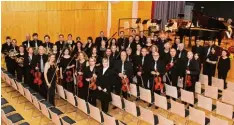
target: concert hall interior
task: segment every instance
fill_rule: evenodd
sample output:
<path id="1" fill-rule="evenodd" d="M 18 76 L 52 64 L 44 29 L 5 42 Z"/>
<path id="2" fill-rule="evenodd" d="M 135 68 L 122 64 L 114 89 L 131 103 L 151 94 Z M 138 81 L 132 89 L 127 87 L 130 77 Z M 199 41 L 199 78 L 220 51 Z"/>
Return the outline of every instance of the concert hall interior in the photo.
<path id="1" fill-rule="evenodd" d="M 1 125 L 8 125 L 125 125 L 234 125 L 234 32 L 233 1 L 111 1 L 1 1 Z"/>

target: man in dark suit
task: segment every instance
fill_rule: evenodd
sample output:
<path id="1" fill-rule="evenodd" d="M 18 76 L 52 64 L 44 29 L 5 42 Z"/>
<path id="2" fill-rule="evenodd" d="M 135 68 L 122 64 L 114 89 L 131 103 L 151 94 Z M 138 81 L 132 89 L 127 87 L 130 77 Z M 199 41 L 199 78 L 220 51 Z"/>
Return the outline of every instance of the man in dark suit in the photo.
<path id="1" fill-rule="evenodd" d="M 201 44 L 200 41 L 200 40 L 196 40 L 196 44 L 193 46 L 192 47 L 192 51 L 195 56 L 196 52 L 199 56 L 201 61 L 203 61 L 204 55 L 204 51 L 203 53 L 204 49 L 203 46 L 199 45 Z"/>
<path id="2" fill-rule="evenodd" d="M 177 55 L 178 59 L 185 60 L 186 60 L 187 56 L 187 50 L 184 49 L 184 43 L 180 43 L 178 44 L 178 48 Z"/>
<path id="3" fill-rule="evenodd" d="M 103 112 L 107 113 L 108 111 L 109 103 L 111 100 L 111 89 L 112 85 L 110 84 L 114 81 L 112 80 L 115 79 L 117 75 L 109 66 L 109 62 L 107 58 L 103 58 L 102 61 L 102 66 L 103 66 L 99 71 L 97 74 L 97 82 L 98 96 L 101 102 L 101 107 Z"/>
<path id="4" fill-rule="evenodd" d="M 57 46 L 57 50 L 59 53 L 61 49 L 62 50 L 65 43 L 64 39 L 64 35 L 62 34 L 60 34 L 59 37 L 59 41 L 58 41 L 54 44 Z"/>
<path id="5" fill-rule="evenodd" d="M 1 51 L 5 58 L 6 66 L 8 72 L 12 72 L 11 65 L 9 62 L 10 61 L 10 57 L 9 57 L 8 53 L 12 47 L 11 40 L 10 36 L 7 36 L 6 39 L 6 43 L 2 44 L 2 50 Z"/>
<path id="6" fill-rule="evenodd" d="M 42 84 L 40 85 L 36 85 L 35 87 L 35 91 L 39 92 L 45 99 L 47 94 L 46 84 L 44 80 L 44 70 L 45 64 L 48 60 L 48 56 L 44 54 L 44 48 L 43 46 L 39 46 L 38 53 L 39 51 L 38 55 L 35 55 L 35 60 L 33 60 L 33 64 L 32 64 L 34 71 L 38 71 L 41 72 L 42 76 L 41 75 Z"/>
<path id="7" fill-rule="evenodd" d="M 49 35 L 45 35 L 44 38 L 45 43 L 43 43 L 43 47 L 47 49 L 47 48 L 52 49 L 53 45 L 54 44 L 50 42 L 50 36 Z"/>
<path id="8" fill-rule="evenodd" d="M 203 61 L 202 59 L 203 65 L 203 74 L 206 75 L 207 75 L 207 70 L 205 69 L 207 69 L 206 65 L 206 61 L 208 56 L 211 52 L 211 49 L 214 48 L 215 48 L 215 51 L 217 47 L 215 45 L 214 41 L 210 40 L 209 41 L 209 45 L 204 47 L 203 53 L 204 51 L 203 56 Z M 216 52 L 217 54 L 217 51 Z"/>
<path id="9" fill-rule="evenodd" d="M 136 44 L 134 40 L 133 36 L 129 36 L 127 47 L 126 45 L 125 48 L 131 48 L 132 50 L 132 52 L 133 56 L 136 52 Z"/>
<path id="10" fill-rule="evenodd" d="M 127 39 L 124 35 L 124 31 L 120 31 L 120 36 L 117 41 L 118 47 L 119 47 L 119 51 L 127 50 L 126 49 L 126 47 L 128 43 L 128 37 Z"/>
<path id="11" fill-rule="evenodd" d="M 109 64 L 109 68 L 113 68 L 114 64 L 114 60 L 115 61 L 113 57 L 114 56 L 111 56 L 112 53 L 110 48 L 107 48 L 104 55 L 104 58 L 106 58 Z"/>
<path id="12" fill-rule="evenodd" d="M 101 30 L 100 35 L 99 37 L 96 37 L 95 41 L 95 45 L 97 48 L 99 50 L 101 46 L 101 41 L 103 41 L 103 39 L 106 43 L 106 48 L 108 46 L 107 39 L 108 38 L 104 36 L 104 32 L 102 31 Z"/>
<path id="13" fill-rule="evenodd" d="M 42 41 L 40 40 L 38 40 L 38 34 L 37 33 L 33 33 L 32 37 L 33 35 L 32 46 L 32 47 L 36 47 L 37 48 L 42 45 Z"/>
<path id="14" fill-rule="evenodd" d="M 9 58 L 8 64 L 9 63 L 8 65 L 10 65 L 9 69 L 10 67 L 10 70 L 9 72 L 14 76 L 15 76 L 15 74 L 17 67 L 16 59 L 13 57 L 14 58 Z M 12 39 L 11 44 L 10 51 L 13 51 L 17 53 L 19 52 L 19 46 L 18 48 L 16 39 Z"/>
<path id="15" fill-rule="evenodd" d="M 124 51 L 122 51 L 120 55 L 121 60 L 117 60 L 114 67 L 115 72 L 118 74 L 117 83 L 115 85 L 115 91 L 117 95 L 120 95 L 122 83 L 122 79 L 124 78 L 128 78 L 130 82 L 131 82 L 133 74 L 133 69 L 132 64 L 128 61 L 126 61 L 127 55 L 128 54 Z M 127 92 L 130 90 L 128 90 L 129 88 L 127 87 L 127 91 L 122 91 L 123 97 L 126 98 L 127 98 Z"/>
<path id="16" fill-rule="evenodd" d="M 27 34 L 26 36 L 26 40 L 22 42 L 23 47 L 24 45 L 25 50 L 27 49 L 25 48 L 33 47 L 31 40 L 31 38 L 30 34 Z"/>
<path id="17" fill-rule="evenodd" d="M 144 46 L 145 48 L 146 41 L 147 39 L 145 35 L 144 37 L 144 32 L 142 30 L 140 33 L 140 42 L 143 48 Z"/>

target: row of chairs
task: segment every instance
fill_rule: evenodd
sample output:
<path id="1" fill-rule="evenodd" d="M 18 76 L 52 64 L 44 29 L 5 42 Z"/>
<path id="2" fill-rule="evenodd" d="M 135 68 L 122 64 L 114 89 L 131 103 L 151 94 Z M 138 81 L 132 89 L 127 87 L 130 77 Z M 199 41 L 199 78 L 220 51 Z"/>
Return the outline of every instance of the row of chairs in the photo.
<path id="1" fill-rule="evenodd" d="M 76 122 L 69 117 L 57 108 L 55 107 L 51 104 L 39 94 L 32 89 L 27 85 L 21 82 L 20 82 L 10 74 L 3 69 L 2 70 L 2 80 L 5 80 L 8 85 L 11 86 L 27 99 L 30 102 L 44 115 L 57 125 L 62 125 L 60 124 L 67 125 L 75 124 Z M 24 110 L 30 110 L 25 108 L 24 106 Z M 32 116 L 32 120 L 33 119 L 36 117 Z M 18 99 L 18 103 L 20 103 L 19 101 Z"/>
<path id="2" fill-rule="evenodd" d="M 5 98 L 1 97 L 1 118 L 4 123 L 8 125 L 16 125 L 14 124 L 23 125 L 29 125 L 29 123 L 27 122 L 25 122 L 25 120 L 20 114 L 16 112 L 15 108 L 9 104 L 9 103 Z"/>
<path id="3" fill-rule="evenodd" d="M 66 90 L 60 85 L 57 84 L 56 86 L 57 90 L 57 95 L 62 98 L 62 99 L 66 101 L 76 108 L 76 113 L 79 110 L 85 114 L 86 114 L 89 122 L 90 118 L 90 117 L 97 121 L 98 122 L 105 125 L 125 125 L 124 123 L 116 119 L 112 116 L 101 111 L 100 110 L 100 109 L 92 105 L 88 102 L 87 102 L 83 99 L 82 99 L 70 92 Z"/>

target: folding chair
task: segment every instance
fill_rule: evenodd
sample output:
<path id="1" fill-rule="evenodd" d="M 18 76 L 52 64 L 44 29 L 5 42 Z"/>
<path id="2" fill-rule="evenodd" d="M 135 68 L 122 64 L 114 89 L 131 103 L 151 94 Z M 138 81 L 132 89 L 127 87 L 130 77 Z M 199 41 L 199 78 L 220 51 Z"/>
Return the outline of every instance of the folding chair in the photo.
<path id="1" fill-rule="evenodd" d="M 134 102 L 127 101 L 129 100 L 124 99 L 125 110 L 124 108 L 124 110 L 128 113 L 129 113 L 134 116 L 138 118 L 139 115 L 140 117 L 140 113 L 139 106 L 138 108 Z"/>
<path id="2" fill-rule="evenodd" d="M 216 100 L 219 98 L 218 95 L 218 88 L 213 86 L 205 86 L 205 94 L 203 94 L 207 97 L 209 97 Z"/>
<path id="3" fill-rule="evenodd" d="M 123 113 L 124 108 L 124 104 L 123 101 L 120 96 L 113 93 L 111 93 L 112 101 L 111 103 L 113 103 L 111 104 L 117 107 L 121 110 L 120 113 Z"/>
<path id="4" fill-rule="evenodd" d="M 129 94 L 130 94 L 136 97 L 137 98 L 138 98 L 137 89 L 137 88 L 136 84 L 130 84 L 130 90 Z"/>
<path id="5" fill-rule="evenodd" d="M 217 108 L 216 109 L 216 113 L 225 117 L 230 118 L 228 119 L 233 119 L 233 106 L 231 105 L 226 104 L 219 101 L 217 101 L 216 104 Z"/>
<path id="6" fill-rule="evenodd" d="M 77 96 L 78 108 L 80 110 L 87 115 L 89 116 L 87 118 L 89 119 L 90 112 L 88 104 L 85 100 L 78 97 Z"/>
<path id="7" fill-rule="evenodd" d="M 220 119 L 220 118 L 215 117 L 211 115 L 210 116 L 210 125 L 229 125 L 228 121 Z"/>
<path id="8" fill-rule="evenodd" d="M 201 95 L 197 95 L 198 101 L 197 106 L 201 108 L 205 109 L 209 111 L 213 111 L 216 107 L 216 106 L 212 104 L 212 99 L 209 98 Z"/>
<path id="9" fill-rule="evenodd" d="M 155 117 L 153 113 L 153 111 L 146 109 L 140 106 L 139 105 L 140 111 L 140 118 L 141 120 L 146 122 L 152 125 L 158 124 L 159 123 L 155 123 Z"/>
<path id="10" fill-rule="evenodd" d="M 189 120 L 190 120 L 197 123 L 201 125 L 207 125 L 209 122 L 209 118 L 208 120 L 205 116 L 205 112 L 198 110 L 190 106 L 189 109 Z"/>
<path id="11" fill-rule="evenodd" d="M 46 100 L 41 96 L 39 95 L 41 94 L 35 94 L 37 95 L 32 95 L 32 98 L 34 106 L 40 111 L 41 111 L 41 106 L 40 108 L 39 102 L 44 101 Z M 41 117 L 42 115 L 37 116 L 33 116 L 35 110 L 33 110 L 32 115 L 32 119 L 36 118 L 37 117 Z M 41 120 L 41 119 L 40 118 L 40 120 Z"/>
<path id="12" fill-rule="evenodd" d="M 145 89 L 141 87 L 139 87 L 140 93 L 140 99 L 145 101 L 151 104 L 153 103 L 152 100 L 153 102 L 151 92 L 149 89 Z"/>
<path id="13" fill-rule="evenodd" d="M 118 123 L 116 122 L 118 122 L 115 118 L 115 117 L 110 116 L 110 115 L 103 112 L 102 111 L 103 118 L 104 120 L 103 125 L 118 125 Z"/>
<path id="14" fill-rule="evenodd" d="M 67 116 L 65 116 L 61 118 L 62 124 L 65 125 L 72 125 L 76 123 L 76 121 L 75 121 L 69 117 Z"/>
<path id="15" fill-rule="evenodd" d="M 89 103 L 88 104 L 88 105 L 90 109 L 90 116 L 97 121 L 102 124 L 104 122 L 103 117 L 100 110 L 98 110 L 100 109 L 94 106 Z"/>
<path id="16" fill-rule="evenodd" d="M 189 91 L 183 90 L 185 89 L 180 89 L 181 93 L 181 100 L 184 102 L 194 105 L 194 93 Z"/>
<path id="17" fill-rule="evenodd" d="M 223 90 L 222 93 L 222 102 L 228 103 L 229 104 L 234 105 L 234 97 L 233 99 L 234 95 L 234 91 L 227 90 Z"/>
<path id="18" fill-rule="evenodd" d="M 51 116 L 52 122 L 56 125 L 62 125 L 62 123 L 60 119 L 61 116 L 59 115 L 64 115 L 63 112 L 58 109 L 54 107 L 52 107 L 48 109 L 49 112 Z"/>
<path id="19" fill-rule="evenodd" d="M 224 90 L 224 81 L 225 80 L 221 79 L 215 77 L 212 77 L 212 86 L 216 87 L 220 90 Z"/>
<path id="20" fill-rule="evenodd" d="M 208 75 L 206 75 L 200 74 L 199 79 L 199 81 L 201 84 L 208 85 Z"/>
<path id="21" fill-rule="evenodd" d="M 174 122 L 173 121 L 166 118 L 160 115 L 156 115 L 158 116 L 158 119 L 159 125 L 174 125 Z"/>
<path id="22" fill-rule="evenodd" d="M 171 106 L 170 112 L 171 110 L 171 112 L 180 116 L 184 118 L 185 118 L 189 115 L 189 111 L 185 109 L 185 105 L 175 101 L 171 99 L 170 98 Z"/>
<path id="23" fill-rule="evenodd" d="M 1 112 L 1 118 L 2 122 L 5 122 L 3 123 L 8 124 L 8 120 L 6 115 L 2 109 Z"/>
<path id="24" fill-rule="evenodd" d="M 65 100 L 66 100 L 66 97 L 64 89 L 62 86 L 57 84 L 56 86 L 57 90 L 56 88 L 57 92 L 58 96 L 59 94 L 59 99 L 60 97 Z M 67 100 L 66 103 L 63 105 L 58 105 L 61 106 L 67 105 Z"/>
<path id="25" fill-rule="evenodd" d="M 177 88 L 173 86 L 165 84 L 166 91 L 166 95 L 171 97 L 175 99 L 178 99 L 178 95 Z"/>
<path id="26" fill-rule="evenodd" d="M 30 102 L 33 103 L 32 96 L 33 95 L 37 94 L 33 89 L 29 88 L 24 88 L 24 91 L 26 99 Z M 25 111 L 28 110 L 33 109 L 31 108 L 26 109 L 26 104 L 24 107 Z"/>
<path id="27" fill-rule="evenodd" d="M 154 102 L 155 106 L 156 106 L 166 111 L 170 109 L 171 108 L 171 104 L 167 102 L 167 98 L 164 96 L 159 95 L 155 93 L 154 94 Z"/>
<path id="28" fill-rule="evenodd" d="M 16 85 L 17 83 L 19 93 L 26 98 L 25 91 L 24 90 L 25 88 L 29 88 L 27 85 L 19 82 L 16 82 Z M 26 103 L 24 102 L 19 102 L 20 98 L 20 96 L 17 101 L 19 103 L 17 104 Z"/>
<path id="29" fill-rule="evenodd" d="M 46 116 L 47 118 L 51 119 L 51 117 L 49 113 L 49 110 L 47 110 L 53 107 L 52 103 L 51 105 L 48 101 L 41 101 L 40 103 L 39 101 L 39 106 L 40 104 L 42 114 Z"/>
<path id="30" fill-rule="evenodd" d="M 227 82 L 227 88 L 226 89 L 234 92 L 234 83 L 229 81 L 225 81 Z"/>

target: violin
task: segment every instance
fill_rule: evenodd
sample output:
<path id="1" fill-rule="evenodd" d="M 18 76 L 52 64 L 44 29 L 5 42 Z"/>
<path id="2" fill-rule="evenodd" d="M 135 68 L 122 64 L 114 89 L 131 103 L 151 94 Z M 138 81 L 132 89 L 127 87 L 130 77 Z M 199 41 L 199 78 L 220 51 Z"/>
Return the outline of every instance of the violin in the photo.
<path id="1" fill-rule="evenodd" d="M 96 90 L 97 88 L 96 82 L 96 78 L 92 77 L 90 81 L 89 89 L 90 88 L 92 90 Z"/>
<path id="2" fill-rule="evenodd" d="M 167 72 L 175 65 L 171 65 L 171 63 L 169 63 L 166 65 L 166 70 Z M 173 62 L 172 63 L 175 64 L 177 60 Z"/>
<path id="3" fill-rule="evenodd" d="M 34 70 L 32 70 L 34 78 L 33 83 L 36 84 L 40 86 L 42 84 L 41 75 L 42 77 L 41 71 L 40 73 L 38 69 L 35 73 Z M 38 62 L 37 64 L 37 68 L 39 66 Z"/>
<path id="4" fill-rule="evenodd" d="M 128 91 L 130 87 L 129 83 L 129 79 L 126 77 L 127 78 L 122 78 L 121 84 L 122 82 L 122 88 L 120 89 L 124 92 L 127 92 Z"/>
<path id="5" fill-rule="evenodd" d="M 162 90 L 164 86 L 162 82 L 162 78 L 160 76 L 156 76 L 154 79 L 155 84 L 154 89 L 155 90 Z M 157 72 L 157 71 L 156 70 L 156 72 Z"/>
<path id="6" fill-rule="evenodd" d="M 185 79 L 186 85 L 188 87 L 192 86 L 191 75 L 188 75 L 186 72 L 186 79 L 185 77 L 186 81 Z M 188 71 L 188 68 L 187 69 Z"/>
<path id="7" fill-rule="evenodd" d="M 72 82 L 73 81 L 72 72 L 73 71 L 68 71 L 70 70 L 66 71 L 66 77 L 67 75 L 66 82 Z"/>
<path id="8" fill-rule="evenodd" d="M 77 75 L 76 79 L 77 83 L 77 86 L 80 88 L 84 87 L 83 86 L 83 75 Z M 80 65 L 80 69 L 79 72 L 81 72 L 82 65 Z"/>

